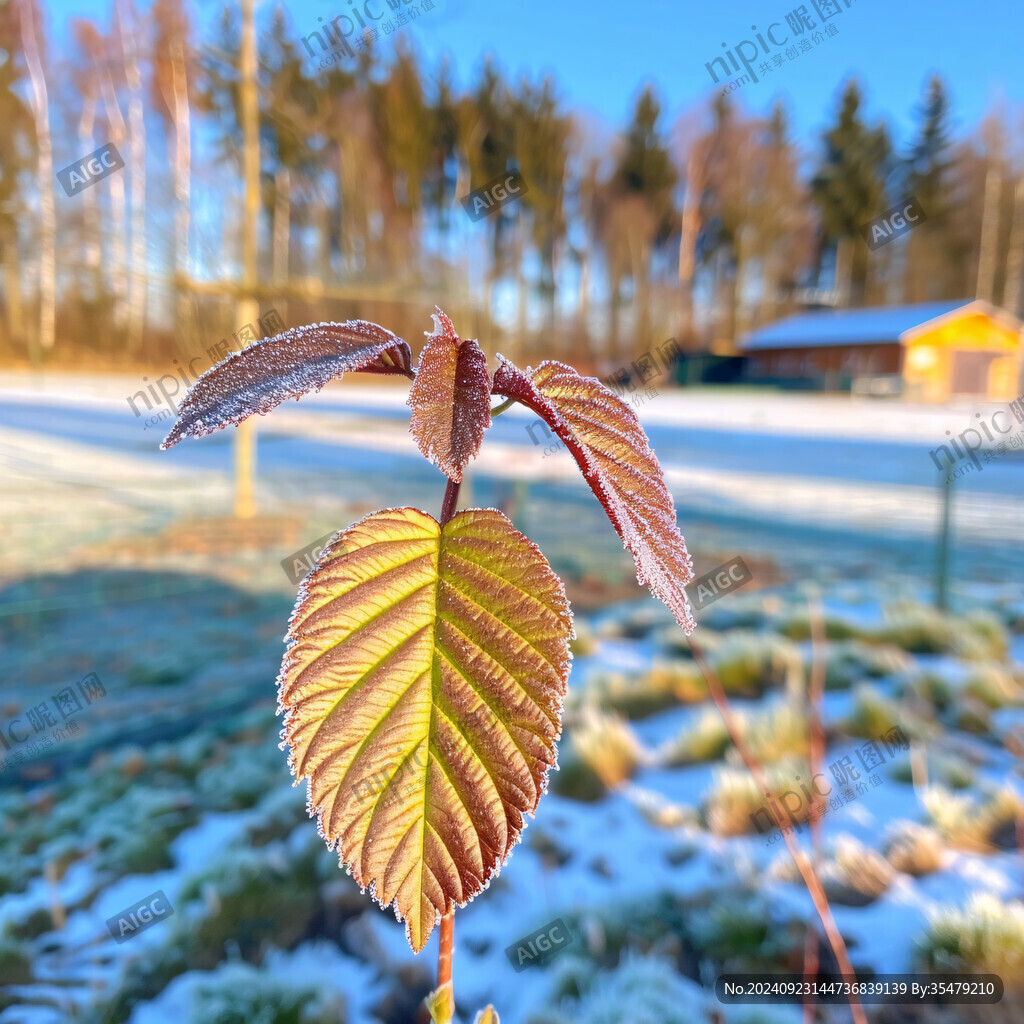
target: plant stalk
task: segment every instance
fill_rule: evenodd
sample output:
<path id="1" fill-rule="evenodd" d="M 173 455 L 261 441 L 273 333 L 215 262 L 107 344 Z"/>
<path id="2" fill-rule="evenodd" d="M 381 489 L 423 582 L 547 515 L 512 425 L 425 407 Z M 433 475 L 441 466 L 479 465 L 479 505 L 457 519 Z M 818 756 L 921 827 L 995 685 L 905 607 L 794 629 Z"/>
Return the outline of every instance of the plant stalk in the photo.
<path id="1" fill-rule="evenodd" d="M 438 978 L 437 991 L 442 994 L 442 999 L 447 999 L 447 1007 L 442 1007 L 439 1021 L 448 1022 L 452 1020 L 454 1015 L 454 999 L 452 983 L 452 972 L 454 921 L 454 910 L 449 914 L 442 916 L 440 926 L 440 938 L 438 960 Z"/>
<path id="2" fill-rule="evenodd" d="M 449 478 L 443 502 L 440 521 L 442 527 L 452 518 L 455 513 L 460 486 L 460 482 Z"/>
<path id="3" fill-rule="evenodd" d="M 515 404 L 516 399 L 512 398 L 508 398 L 490 411 L 492 419 L 499 415 Z"/>
<path id="4" fill-rule="evenodd" d="M 833 917 L 830 905 L 813 865 L 794 840 L 791 828 L 781 827 L 780 831 L 789 852 L 809 892 L 820 919 L 840 973 L 852 981 L 855 977 L 845 943 Z M 722 684 L 706 660 L 698 643 L 690 636 L 688 640 L 694 657 L 707 683 L 713 700 L 718 708 L 734 745 L 753 776 L 758 787 L 770 800 L 771 794 L 766 773 L 763 767 L 747 746 Z M 855 1024 L 868 1024 L 858 994 L 849 993 L 848 1001 Z"/>

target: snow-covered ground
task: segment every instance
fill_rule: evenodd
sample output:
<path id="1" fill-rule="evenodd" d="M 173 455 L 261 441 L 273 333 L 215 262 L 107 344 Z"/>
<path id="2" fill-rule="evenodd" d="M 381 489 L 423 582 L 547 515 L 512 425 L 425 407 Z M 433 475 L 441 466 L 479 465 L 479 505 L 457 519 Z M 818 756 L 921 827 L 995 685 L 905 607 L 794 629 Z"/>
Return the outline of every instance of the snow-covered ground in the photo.
<path id="1" fill-rule="evenodd" d="M 0 773 L 1 843 L 0 936 L 28 935 L 34 977 L 0 987 L 0 1024 L 54 1024 L 87 1019 L 83 1006 L 109 999 L 129 964 L 155 962 L 185 923 L 218 918 L 215 865 L 236 860 L 279 875 L 320 841 L 303 813 L 304 792 L 286 784 L 274 725 L 261 717 L 243 741 L 223 731 L 248 707 L 271 699 L 292 587 L 278 563 L 290 550 L 383 504 L 439 504 L 438 472 L 421 461 L 406 430 L 403 390 L 383 387 L 329 388 L 260 422 L 258 497 L 262 514 L 251 532 L 232 519 L 229 433 L 163 454 L 125 405 L 137 379 L 9 377 L 0 392 L 0 630 L 11 673 L 0 684 L 0 725 L 76 676 L 96 670 L 109 692 L 83 719 L 83 736 L 61 745 L 55 776 Z M 724 836 L 708 829 L 701 815 L 727 763 L 720 759 L 671 768 L 654 756 L 702 714 L 704 706 L 677 705 L 629 723 L 644 752 L 633 779 L 592 802 L 551 791 L 497 880 L 457 916 L 455 982 L 462 1022 L 491 1000 L 505 1022 L 708 1022 L 713 1009 L 731 1023 L 801 1020 L 800 1009 L 721 1007 L 699 982 L 717 965 L 695 936 L 727 935 L 723 908 L 767 925 L 774 957 L 816 917 L 806 889 L 787 875 L 785 847 L 763 835 Z M 801 581 L 814 576 L 830 611 L 861 630 L 876 628 L 884 605 L 903 597 L 927 602 L 941 504 L 927 452 L 977 412 L 843 399 L 665 392 L 639 410 L 664 464 L 699 571 L 737 550 L 758 563 L 753 591 L 721 600 L 715 611 L 802 608 Z M 263 950 L 259 976 L 344 996 L 347 1024 L 405 1021 L 393 1000 L 433 974 L 437 938 L 418 959 L 410 953 L 401 928 L 328 863 L 331 873 L 302 940 Z M 615 539 L 564 455 L 545 456 L 526 431 L 531 419 L 513 410 L 496 420 L 468 485 L 479 503 L 503 504 L 585 597 L 595 574 L 628 582 Z M 857 968 L 889 973 L 911 970 L 929 915 L 981 891 L 1008 902 L 1022 898 L 1017 851 L 971 852 L 946 844 L 938 869 L 917 879 L 899 872 L 877 900 L 833 907 Z M 1024 618 L 1022 463 L 989 465 L 957 490 L 952 595 L 958 608 L 994 607 L 1007 625 Z M 638 637 L 617 627 L 636 613 L 636 604 L 611 605 L 590 622 L 598 646 L 575 663 L 569 688 L 580 695 L 604 672 L 643 677 L 655 663 L 681 660 L 658 639 L 671 621 L 649 600 L 651 626 Z M 877 851 L 896 820 L 927 821 L 926 790 L 908 779 L 904 756 L 878 787 L 826 816 L 821 826 L 827 848 L 846 835 Z M 1012 700 L 992 713 L 989 732 L 939 729 L 928 750 L 972 768 L 971 794 L 1005 785 L 1024 793 L 1009 737 L 1024 715 Z M 220 963 L 187 969 L 121 1019 L 133 1024 L 191 1019 L 213 984 L 228 990 L 254 984 L 237 946 L 226 944 Z M 556 917 L 569 923 L 574 941 L 548 965 L 514 973 L 504 949 Z M 165 892 L 176 913 L 121 946 L 110 937 L 104 921 L 157 888 Z M 111 848 L 160 833 L 168 827 L 168 864 L 157 868 L 108 867 Z M 840 730 L 856 699 L 849 688 L 828 691 L 822 708 L 831 737 L 826 764 L 849 753 L 853 741 Z M 962 682 L 972 666 L 949 653 L 914 658 L 914 670 Z M 154 798 L 166 790 L 177 802 L 149 818 L 128 799 L 132 786 Z M 60 907 L 67 919 L 32 935 L 25 922 Z M 45 823 L 63 812 L 79 831 L 58 842 Z M 1012 632 L 1006 668 L 1020 676 L 1024 636 Z M 881 677 L 867 685 L 897 701 L 901 680 Z M 111 805 L 74 816 L 99 786 Z M 781 693 L 736 700 L 751 714 Z M 284 834 L 257 844 L 252 834 L 283 822 Z M 189 783 L 161 763 L 200 767 Z M 3 872 L 33 866 L 23 890 Z M 561 744 L 564 762 L 572 745 L 572 726 Z"/>

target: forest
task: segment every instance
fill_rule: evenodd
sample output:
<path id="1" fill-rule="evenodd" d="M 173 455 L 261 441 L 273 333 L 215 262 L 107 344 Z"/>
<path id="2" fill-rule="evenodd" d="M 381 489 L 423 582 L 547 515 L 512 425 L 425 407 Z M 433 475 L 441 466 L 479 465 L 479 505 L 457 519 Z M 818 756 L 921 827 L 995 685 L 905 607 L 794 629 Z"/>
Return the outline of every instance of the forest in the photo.
<path id="1" fill-rule="evenodd" d="M 873 306 L 977 296 L 1021 314 L 1024 179 L 1011 136 L 1021 111 L 995 103 L 977 125 L 958 122 L 955 95 L 937 73 L 905 100 L 914 130 L 902 133 L 869 112 L 871 83 L 850 77 L 835 96 L 822 95 L 818 134 L 797 139 L 785 104 L 760 85 L 764 114 L 746 108 L 750 93 L 710 92 L 681 112 L 668 112 L 656 83 L 637 82 L 628 123 L 615 125 L 566 103 L 556 76 L 514 79 L 493 56 L 458 70 L 447 57 L 429 65 L 417 46 L 415 17 L 385 38 L 372 30 L 321 53 L 321 24 L 298 24 L 282 6 L 254 12 L 250 2 L 202 15 L 182 0 L 157 0 L 146 13 L 124 0 L 92 20 L 71 18 L 59 36 L 37 0 L 3 0 L 0 11 L 0 261 L 3 265 L 0 358 L 12 365 L 54 360 L 87 366 L 155 363 L 193 354 L 253 321 L 238 302 L 277 309 L 286 324 L 358 315 L 418 338 L 424 311 L 439 303 L 485 348 L 525 360 L 551 354 L 604 373 L 673 336 L 685 350 L 728 352 L 745 331 L 809 305 Z M 860 231 L 871 218 L 912 195 L 927 218 L 902 244 L 869 249 Z M 58 171 L 111 143 L 124 165 L 69 197 L 58 185 Z M 474 222 L 460 201 L 473 189 L 510 170 L 520 174 L 528 190 Z M 418 23 L 440 14 L 422 3 Z"/>

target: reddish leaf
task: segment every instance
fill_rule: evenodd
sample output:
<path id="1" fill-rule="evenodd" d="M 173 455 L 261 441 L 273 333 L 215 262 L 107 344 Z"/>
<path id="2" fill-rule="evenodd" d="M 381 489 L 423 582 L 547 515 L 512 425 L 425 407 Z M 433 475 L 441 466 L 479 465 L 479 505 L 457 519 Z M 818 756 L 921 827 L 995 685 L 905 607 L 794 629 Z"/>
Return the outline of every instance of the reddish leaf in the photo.
<path id="1" fill-rule="evenodd" d="M 189 390 L 181 406 L 179 418 L 161 447 L 167 449 L 186 437 L 200 437 L 232 423 L 237 424 L 256 412 L 263 416 L 288 398 L 298 398 L 312 390 L 320 390 L 332 379 L 348 371 L 411 374 L 411 352 L 407 343 L 382 327 L 361 319 L 338 323 L 322 323 L 293 328 L 234 353 L 198 378 Z"/>
<path id="2" fill-rule="evenodd" d="M 436 306 L 434 318 L 436 329 L 428 337 L 408 399 L 412 412 L 410 428 L 423 455 L 436 463 L 452 481 L 461 481 L 464 467 L 479 451 L 485 430 L 490 426 L 490 382 L 485 355 L 474 340 L 460 340 L 449 318 Z"/>
<path id="3" fill-rule="evenodd" d="M 687 634 L 696 627 L 684 587 L 693 577 L 691 560 L 677 525 L 675 509 L 661 467 L 633 410 L 597 379 L 581 377 L 571 366 L 549 360 L 529 376 L 499 355 L 500 364 L 494 376 L 494 393 L 518 400 L 541 416 L 565 443 L 635 561 L 638 579 L 666 604 Z"/>

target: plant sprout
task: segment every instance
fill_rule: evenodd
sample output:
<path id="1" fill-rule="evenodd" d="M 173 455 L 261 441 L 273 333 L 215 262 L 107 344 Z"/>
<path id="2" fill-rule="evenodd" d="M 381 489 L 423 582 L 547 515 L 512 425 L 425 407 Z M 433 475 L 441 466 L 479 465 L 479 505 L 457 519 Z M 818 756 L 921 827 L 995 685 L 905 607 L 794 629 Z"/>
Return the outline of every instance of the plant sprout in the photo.
<path id="1" fill-rule="evenodd" d="M 439 518 L 412 506 L 376 511 L 333 537 L 299 588 L 278 683 L 283 742 L 295 781 L 307 780 L 309 813 L 316 817 L 320 833 L 359 885 L 404 921 L 407 940 L 417 954 L 440 922 L 438 985 L 427 1001 L 434 1022 L 448 1024 L 455 1010 L 451 974 L 454 914 L 489 884 L 522 836 L 525 815 L 534 815 L 556 757 L 575 631 L 564 587 L 539 549 L 495 509 L 456 509 L 464 469 L 479 451 L 493 415 L 518 402 L 542 418 L 569 450 L 636 564 L 638 581 L 665 603 L 687 635 L 695 625 L 684 588 L 694 574 L 663 473 L 634 411 L 603 384 L 553 360 L 525 372 L 500 356 L 493 375 L 476 340 L 460 340 L 449 318 L 439 310 L 415 372 L 408 344 L 382 327 L 362 320 L 297 327 L 236 352 L 195 381 L 162 448 L 272 410 L 351 371 L 405 376 L 410 379 L 411 431 L 420 450 L 448 479 Z M 483 1024 L 498 1024 L 490 1006 L 476 1018 Z"/>

